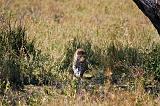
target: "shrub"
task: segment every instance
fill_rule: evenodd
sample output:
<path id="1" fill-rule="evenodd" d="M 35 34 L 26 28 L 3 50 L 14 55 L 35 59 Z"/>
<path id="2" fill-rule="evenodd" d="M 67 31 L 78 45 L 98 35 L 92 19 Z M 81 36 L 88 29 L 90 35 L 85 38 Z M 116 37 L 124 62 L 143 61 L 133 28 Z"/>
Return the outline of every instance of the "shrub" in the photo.
<path id="1" fill-rule="evenodd" d="M 154 44 L 152 48 L 151 52 L 150 52 L 145 55 L 144 62 L 145 60 L 144 65 L 145 70 L 146 68 L 147 73 L 154 74 L 155 78 L 156 79 L 160 81 L 160 45 L 158 44 Z"/>
<path id="2" fill-rule="evenodd" d="M 113 72 L 112 77 L 112 81 L 115 83 L 122 83 L 127 80 L 133 79 L 132 70 L 137 67 L 142 67 L 143 61 L 143 54 L 138 51 L 137 49 L 126 46 L 127 47 L 121 47 L 114 45 L 116 44 L 112 44 L 108 47 L 107 52 L 108 50 L 108 58 L 107 58 L 109 61 L 109 65 L 111 68 Z"/>
<path id="3" fill-rule="evenodd" d="M 44 54 L 39 50 L 35 48 L 34 44 L 34 40 L 33 39 L 30 43 L 27 39 L 25 27 L 24 27 L 20 25 L 15 25 L 11 26 L 11 23 L 3 23 L 3 24 L 0 29 L 0 78 L 1 82 L 9 82 L 12 86 L 19 87 L 23 86 L 25 84 L 46 84 L 53 80 L 54 76 L 52 72 L 54 70 L 51 64 L 52 61 L 51 60 L 48 55 Z"/>
<path id="4" fill-rule="evenodd" d="M 140 52 L 140 50 L 126 46 L 124 47 L 117 46 L 116 44 L 111 44 L 107 49 L 107 58 L 109 61 L 109 63 L 108 63 L 111 68 L 113 72 L 112 77 L 113 82 L 116 83 L 122 83 L 127 80 L 128 81 L 133 79 L 136 77 L 142 76 L 147 80 L 145 81 L 149 80 L 148 77 L 149 76 L 154 75 L 154 77 L 156 80 L 160 80 L 160 47 L 158 44 L 154 44 L 151 50 L 149 51 Z"/>
<path id="5" fill-rule="evenodd" d="M 25 28 L 21 27 L 23 26 L 19 26 L 16 28 L 11 28 L 11 26 L 9 23 L 8 26 L 3 28 L 1 28 L 0 33 L 0 65 L 1 71 L 0 75 L 1 77 L 0 79 L 5 81 L 9 80 L 10 83 L 12 83 L 20 85 L 22 84 L 21 73 L 21 60 L 26 58 L 27 59 L 29 58 L 29 54 L 33 54 L 35 52 L 34 49 L 34 45 L 33 47 L 32 43 L 28 43 L 26 42 L 25 33 Z"/>

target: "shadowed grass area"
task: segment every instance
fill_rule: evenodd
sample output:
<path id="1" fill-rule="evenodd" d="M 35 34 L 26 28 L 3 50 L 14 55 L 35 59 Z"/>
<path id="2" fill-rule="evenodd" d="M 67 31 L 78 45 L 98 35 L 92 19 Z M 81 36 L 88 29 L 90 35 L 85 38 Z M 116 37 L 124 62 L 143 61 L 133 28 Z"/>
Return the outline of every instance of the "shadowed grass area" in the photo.
<path id="1" fill-rule="evenodd" d="M 4 89 L 5 91 L 5 84 L 7 85 L 9 82 L 9 85 L 15 88 L 20 88 L 27 84 L 33 84 L 40 85 L 45 83 L 46 84 L 50 82 L 54 77 L 54 74 L 52 74 L 51 70 L 53 71 L 50 60 L 47 54 L 42 54 L 40 50 L 36 49 L 34 46 L 34 40 L 30 41 L 32 42 L 27 41 L 26 31 L 24 27 L 20 25 L 16 25 L 15 23 L 15 26 L 11 25 L 10 20 L 4 20 L 3 26 L 1 26 L 0 35 L 0 67 L 1 71 L 0 75 L 1 83 L 3 83 L 1 87 L 2 93 Z"/>

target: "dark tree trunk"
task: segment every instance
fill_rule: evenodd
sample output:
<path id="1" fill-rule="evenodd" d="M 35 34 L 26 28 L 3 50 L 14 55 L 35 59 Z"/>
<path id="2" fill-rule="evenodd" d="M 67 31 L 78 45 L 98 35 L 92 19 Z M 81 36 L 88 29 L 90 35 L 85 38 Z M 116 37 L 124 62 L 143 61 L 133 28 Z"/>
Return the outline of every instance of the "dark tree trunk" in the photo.
<path id="1" fill-rule="evenodd" d="M 135 3 L 139 8 L 150 20 L 154 26 L 157 30 L 160 36 L 160 0 L 133 0 Z"/>

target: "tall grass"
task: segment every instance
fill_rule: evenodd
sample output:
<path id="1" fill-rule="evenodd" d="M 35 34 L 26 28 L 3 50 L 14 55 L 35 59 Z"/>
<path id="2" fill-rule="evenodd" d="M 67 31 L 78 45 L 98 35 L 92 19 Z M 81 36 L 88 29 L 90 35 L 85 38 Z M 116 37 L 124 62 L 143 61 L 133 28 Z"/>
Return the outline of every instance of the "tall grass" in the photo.
<path id="1" fill-rule="evenodd" d="M 49 105 L 63 105 L 67 103 L 69 105 L 131 105 L 159 105 L 159 88 L 160 72 L 159 61 L 160 53 L 159 37 L 154 28 L 143 14 L 136 7 L 132 1 L 124 0 L 91 0 L 47 0 L 43 1 L 35 0 L 31 0 L 27 1 L 23 0 L 17 0 L 11 1 L 1 0 L 0 3 L 0 89 L 1 93 L 0 97 L 1 105 L 45 105 L 49 102 Z M 87 55 L 87 59 L 89 63 L 89 69 L 85 74 L 91 74 L 93 78 L 80 80 L 74 78 L 72 72 L 73 72 L 71 67 L 74 53 L 78 47 L 86 50 Z M 14 19 L 20 21 L 20 23 L 14 21 Z M 9 20 L 5 18 L 9 16 Z M 14 88 L 21 88 L 19 89 L 12 89 Z"/>
<path id="2" fill-rule="evenodd" d="M 87 60 L 90 66 L 90 68 L 92 67 L 96 68 L 94 67 L 103 67 L 101 66 L 102 64 L 102 52 L 100 48 L 92 45 L 91 41 L 85 41 L 81 39 L 75 38 L 73 40 L 68 42 L 68 44 L 66 44 L 64 51 L 63 58 L 61 62 L 61 69 L 64 69 L 69 68 L 70 71 L 71 69 L 72 63 L 75 51 L 79 48 L 83 48 L 86 52 Z"/>
<path id="3" fill-rule="evenodd" d="M 105 47 L 101 48 L 93 45 L 92 41 L 87 41 L 79 38 L 75 38 L 67 43 L 63 50 L 63 55 L 60 59 L 55 62 L 51 58 L 48 54 L 42 54 L 40 50 L 36 49 L 34 45 L 34 40 L 30 42 L 28 41 L 25 33 L 25 29 L 21 26 L 16 26 L 12 27 L 10 23 L 6 23 L 4 27 L 1 27 L 1 71 L 1 93 L 7 97 L 3 100 L 3 104 L 8 104 L 8 99 L 14 95 L 8 94 L 10 88 L 19 88 L 23 89 L 25 85 L 33 84 L 34 85 L 54 85 L 56 88 L 56 93 L 59 88 L 62 95 L 71 96 L 72 100 L 74 96 L 77 96 L 83 94 L 85 98 L 90 100 L 95 99 L 95 101 L 103 101 L 103 99 L 109 96 L 110 99 L 115 99 L 116 89 L 119 88 L 123 88 L 132 92 L 152 92 L 152 94 L 158 95 L 159 91 L 159 83 L 155 83 L 159 80 L 159 64 L 158 66 L 159 58 L 159 44 L 154 44 L 153 46 L 154 48 L 147 52 L 143 52 L 137 49 L 126 46 L 121 47 L 113 43 Z M 87 54 L 87 58 L 89 65 L 89 70 L 85 73 L 90 73 L 95 77 L 90 80 L 80 82 L 77 80 L 73 80 L 72 76 L 73 72 L 71 68 L 73 59 L 74 52 L 79 48 L 83 48 Z M 33 101 L 38 97 L 40 98 L 43 95 L 47 95 L 48 91 L 43 94 L 35 94 L 38 96 L 31 95 L 29 95 L 33 98 L 25 103 L 30 104 L 39 103 Z M 108 90 L 105 94 L 101 87 L 106 89 L 106 84 L 108 84 Z M 97 95 L 94 97 L 88 98 L 84 93 L 91 95 Z M 137 91 L 138 83 L 142 85 L 138 89 L 143 89 L 143 91 Z M 111 74 L 107 77 L 105 73 L 111 70 Z M 155 87 L 148 88 L 148 85 L 154 85 Z M 109 84 L 117 84 L 117 87 L 113 86 Z M 17 101 L 14 99 L 11 104 Z M 149 80 L 151 75 L 153 79 Z M 108 92 L 113 92 L 114 90 L 114 94 L 110 93 Z M 135 104 L 139 104 L 136 100 Z M 143 100 L 139 103 L 144 103 Z M 69 87 L 70 91 L 67 91 Z M 52 89 L 50 92 L 53 93 Z M 117 98 L 117 103 L 119 100 Z M 151 97 L 147 96 L 143 96 L 146 97 Z M 143 94 L 148 95 L 150 94 Z M 111 82 L 112 83 L 106 83 Z"/>
<path id="4" fill-rule="evenodd" d="M 34 40 L 30 41 L 27 40 L 26 31 L 24 27 L 19 24 L 20 25 L 11 25 L 10 20 L 4 20 L 3 26 L 1 26 L 0 35 L 0 67 L 1 71 L 0 75 L 1 83 L 8 83 L 16 88 L 23 87 L 23 85 L 30 84 L 35 84 L 40 85 L 45 83 L 46 84 L 50 82 L 54 77 L 54 76 L 51 71 L 52 70 L 53 71 L 54 70 L 51 65 L 51 62 L 49 58 L 46 54 L 42 54 L 40 50 L 36 49 L 34 45 Z"/>

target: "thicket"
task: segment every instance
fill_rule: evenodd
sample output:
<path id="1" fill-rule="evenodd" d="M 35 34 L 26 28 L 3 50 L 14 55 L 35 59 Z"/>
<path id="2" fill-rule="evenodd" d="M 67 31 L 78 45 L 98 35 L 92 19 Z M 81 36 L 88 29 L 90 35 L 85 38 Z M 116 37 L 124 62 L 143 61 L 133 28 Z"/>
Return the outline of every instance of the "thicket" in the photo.
<path id="1" fill-rule="evenodd" d="M 50 60 L 48 55 L 42 53 L 41 50 L 36 49 L 34 45 L 34 40 L 30 41 L 27 38 L 26 30 L 25 27 L 20 24 L 18 24 L 18 22 L 14 24 L 12 23 L 11 25 L 11 20 L 3 20 L 5 21 L 1 21 L 0 32 L 0 81 L 1 83 L 0 88 L 1 92 L 5 92 L 3 91 L 5 90 L 7 85 L 11 86 L 15 88 L 23 88 L 23 85 L 30 84 L 34 84 L 38 85 L 47 84 L 53 81 L 54 76 L 51 71 L 52 70 L 53 72 L 53 69 L 51 65 Z"/>

